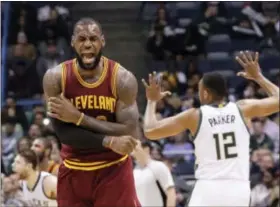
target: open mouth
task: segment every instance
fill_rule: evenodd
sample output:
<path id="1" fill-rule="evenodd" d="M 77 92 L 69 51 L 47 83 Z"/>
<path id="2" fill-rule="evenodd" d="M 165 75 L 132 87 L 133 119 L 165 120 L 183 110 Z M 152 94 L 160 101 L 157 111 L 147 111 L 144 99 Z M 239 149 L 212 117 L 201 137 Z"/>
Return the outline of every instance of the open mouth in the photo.
<path id="1" fill-rule="evenodd" d="M 95 59 L 95 57 L 94 53 L 85 53 L 81 55 L 82 57 L 83 62 L 86 64 L 91 64 Z"/>
<path id="2" fill-rule="evenodd" d="M 85 53 L 81 55 L 83 56 L 81 57 L 86 58 L 90 58 L 88 59 L 93 58 L 94 58 L 94 53 Z"/>

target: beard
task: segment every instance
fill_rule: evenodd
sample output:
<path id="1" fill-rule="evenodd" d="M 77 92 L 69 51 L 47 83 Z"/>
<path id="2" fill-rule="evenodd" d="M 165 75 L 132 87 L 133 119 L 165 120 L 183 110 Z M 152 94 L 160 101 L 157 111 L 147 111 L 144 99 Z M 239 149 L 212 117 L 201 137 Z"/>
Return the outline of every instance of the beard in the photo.
<path id="1" fill-rule="evenodd" d="M 41 163 L 45 157 L 45 156 L 44 152 L 41 152 L 37 153 L 37 155 L 39 163 Z"/>
<path id="2" fill-rule="evenodd" d="M 92 62 L 94 63 L 88 64 L 84 64 L 81 57 L 74 48 L 74 52 L 79 65 L 82 69 L 90 71 L 91 70 L 95 70 L 100 62 L 102 55 L 102 48 L 100 51 L 95 58 L 96 59 Z"/>

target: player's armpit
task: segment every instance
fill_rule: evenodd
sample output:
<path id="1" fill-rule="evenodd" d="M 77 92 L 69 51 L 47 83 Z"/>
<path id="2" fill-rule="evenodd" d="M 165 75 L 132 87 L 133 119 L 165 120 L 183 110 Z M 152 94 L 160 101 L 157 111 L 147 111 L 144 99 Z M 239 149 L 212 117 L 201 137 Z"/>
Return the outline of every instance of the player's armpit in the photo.
<path id="1" fill-rule="evenodd" d="M 44 192 L 48 198 L 53 199 L 55 200 L 57 196 L 57 177 L 52 175 L 48 175 L 50 176 L 46 176 L 43 181 L 43 188 Z"/>
<path id="2" fill-rule="evenodd" d="M 144 119 L 144 133 L 146 137 L 152 140 L 155 140 L 160 139 L 166 137 L 173 136 L 187 129 L 189 129 L 193 135 L 196 133 L 197 129 L 199 126 L 200 119 L 199 110 L 193 108 L 182 112 L 174 116 L 169 117 L 161 120 L 157 120 L 155 112 L 156 104 L 155 102 L 148 101 L 147 107 Z"/>
<path id="3" fill-rule="evenodd" d="M 68 145 L 74 148 L 85 149 L 91 148 L 97 151 L 105 150 L 104 149 L 103 142 L 105 137 L 106 136 L 101 134 L 95 133 L 90 131 L 74 125 L 75 124 L 66 123 L 56 119 L 51 118 L 51 122 L 56 134 L 59 138 L 62 144 Z"/>
<path id="4" fill-rule="evenodd" d="M 279 97 L 273 96 L 271 97 L 270 97 L 262 99 L 246 99 L 238 101 L 237 104 L 241 111 L 243 116 L 247 118 L 260 117 L 271 115 L 271 114 L 279 112 Z"/>
<path id="5" fill-rule="evenodd" d="M 127 135 L 138 136 L 136 132 L 138 124 L 139 116 L 138 107 L 136 103 L 136 98 L 138 90 L 138 85 L 137 81 L 132 73 L 121 67 L 118 71 L 117 78 L 117 85 L 116 87 L 118 100 L 117 102 L 116 113 L 117 123 L 102 121 L 96 119 L 89 116 L 84 116 L 84 117 L 81 123 L 81 126 L 103 133 L 107 135 L 120 136 Z"/>

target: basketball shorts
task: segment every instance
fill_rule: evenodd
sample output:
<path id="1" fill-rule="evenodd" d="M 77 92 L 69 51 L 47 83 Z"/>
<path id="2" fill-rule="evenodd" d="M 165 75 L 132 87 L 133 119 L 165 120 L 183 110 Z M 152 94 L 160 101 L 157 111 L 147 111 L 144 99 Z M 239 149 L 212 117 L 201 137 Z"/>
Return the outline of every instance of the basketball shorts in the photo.
<path id="1" fill-rule="evenodd" d="M 112 206 L 121 207 L 139 207 L 141 206 L 138 200 L 136 193 L 134 182 L 132 160 L 128 158 L 120 163 L 104 168 L 92 171 L 86 171 L 70 169 L 63 164 L 60 166 L 58 175 L 57 198 L 58 206 L 61 207 L 91 207 L 108 207 Z"/>
<path id="2" fill-rule="evenodd" d="M 249 207 L 250 203 L 250 182 L 243 181 L 229 180 L 211 180 L 213 181 L 207 180 L 198 180 L 195 184 L 191 196 L 188 201 L 187 206 L 192 207 L 196 206 L 196 207 L 200 206 L 200 207 L 204 206 L 211 207 L 226 207 L 230 206 L 235 207 L 237 206 L 242 207 Z"/>

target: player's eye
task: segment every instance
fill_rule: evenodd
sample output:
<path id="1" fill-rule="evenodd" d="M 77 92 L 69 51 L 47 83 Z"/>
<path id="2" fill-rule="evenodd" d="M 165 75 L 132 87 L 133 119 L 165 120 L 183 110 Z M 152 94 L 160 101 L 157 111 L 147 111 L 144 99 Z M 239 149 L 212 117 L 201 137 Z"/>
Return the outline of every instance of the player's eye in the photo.
<path id="1" fill-rule="evenodd" d="M 93 37 L 95 36 L 91 37 L 90 36 L 90 41 L 94 41 L 92 42 L 97 41 L 97 37 Z"/>
<path id="2" fill-rule="evenodd" d="M 79 37 L 79 41 L 85 41 L 87 39 L 84 37 Z"/>

